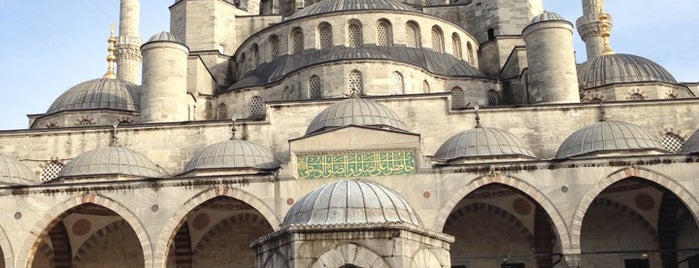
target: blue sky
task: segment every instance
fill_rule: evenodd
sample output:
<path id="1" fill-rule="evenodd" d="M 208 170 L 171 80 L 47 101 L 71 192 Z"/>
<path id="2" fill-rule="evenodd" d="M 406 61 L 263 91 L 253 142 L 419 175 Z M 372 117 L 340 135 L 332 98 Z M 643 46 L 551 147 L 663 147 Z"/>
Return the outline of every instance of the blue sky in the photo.
<path id="1" fill-rule="evenodd" d="M 0 100 L 0 129 L 20 129 L 28 127 L 26 114 L 43 113 L 62 92 L 81 82 L 101 77 L 106 71 L 107 40 L 111 23 L 117 23 L 119 10 L 119 0 L 73 0 L 67 1 L 45 0 L 30 1 L 22 0 L 0 0 L 0 42 L 4 48 L 0 52 L 0 91 L 4 95 Z M 699 9 L 699 0 L 645 0 L 629 1 L 607 0 L 607 11 L 614 16 L 614 29 L 612 37 L 612 46 L 616 52 L 640 55 L 655 61 L 667 68 L 679 81 L 699 81 L 699 24 L 696 14 Z M 152 34 L 169 29 L 169 7 L 174 0 L 143 0 L 142 4 L 141 25 L 141 38 L 146 39 Z M 576 0 L 544 0 L 547 10 L 556 12 L 573 22 L 581 15 L 581 3 Z M 579 62 L 586 60 L 584 47 L 576 33 L 575 40 Z"/>

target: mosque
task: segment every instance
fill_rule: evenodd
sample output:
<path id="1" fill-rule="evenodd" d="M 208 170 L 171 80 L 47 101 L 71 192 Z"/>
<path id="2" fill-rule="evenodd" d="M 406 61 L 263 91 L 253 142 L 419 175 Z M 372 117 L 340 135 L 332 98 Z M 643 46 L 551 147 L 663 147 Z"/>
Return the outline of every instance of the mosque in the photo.
<path id="1" fill-rule="evenodd" d="M 614 51 L 609 41 L 614 22 L 601 0 L 582 0 L 583 14 L 574 24 L 545 9 L 541 0 L 175 0 L 170 9 L 170 30 L 140 39 L 140 0 L 121 0 L 120 25 L 108 39 L 107 73 L 65 90 L 43 114 L 30 114 L 28 129 L 0 131 L 0 239 L 0 267 L 155 267 L 159 268 L 196 267 L 343 267 L 477 268 L 570 267 L 699 267 L 699 183 L 693 182 L 699 171 L 699 83 L 680 83 L 665 68 L 646 58 Z M 586 44 L 587 62 L 576 63 L 572 41 L 576 31 Z"/>

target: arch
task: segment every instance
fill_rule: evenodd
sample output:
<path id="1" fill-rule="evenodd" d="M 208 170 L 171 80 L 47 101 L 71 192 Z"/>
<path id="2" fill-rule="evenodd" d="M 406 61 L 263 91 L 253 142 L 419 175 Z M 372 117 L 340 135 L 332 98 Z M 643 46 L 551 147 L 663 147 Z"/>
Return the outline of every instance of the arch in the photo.
<path id="1" fill-rule="evenodd" d="M 432 28 L 431 32 L 432 42 L 432 49 L 438 52 L 444 52 L 444 35 L 442 30 L 439 26 L 435 25 Z"/>
<path id="2" fill-rule="evenodd" d="M 499 104 L 499 100 L 497 91 L 493 89 L 491 89 L 487 91 L 487 94 L 488 106 L 496 106 Z"/>
<path id="3" fill-rule="evenodd" d="M 362 26 L 360 22 L 356 20 L 351 20 L 353 21 L 350 21 L 347 27 L 347 46 L 350 47 L 360 47 L 363 45 Z"/>
<path id="4" fill-rule="evenodd" d="M 406 23 L 406 28 L 405 32 L 406 44 L 407 47 L 420 48 L 421 46 L 421 40 L 419 24 L 416 22 L 411 20 Z"/>
<path id="5" fill-rule="evenodd" d="M 331 267 L 344 267 L 349 264 L 360 267 L 390 267 L 380 255 L 373 251 L 363 246 L 352 243 L 345 243 L 337 246 L 325 252 L 320 256 L 317 259 L 311 266 L 312 268 Z"/>
<path id="6" fill-rule="evenodd" d="M 215 226 L 209 229 L 205 234 L 192 249 L 192 255 L 197 255 L 210 241 L 218 236 L 221 231 L 231 225 L 239 223 L 256 223 L 259 225 L 273 229 L 269 224 L 267 220 L 263 218 L 259 219 L 257 215 L 249 213 L 241 213 L 224 219 Z"/>
<path id="7" fill-rule="evenodd" d="M 311 99 L 317 99 L 322 97 L 322 88 L 321 81 L 320 77 L 316 75 L 312 75 L 309 79 L 308 86 L 309 90 L 308 94 Z"/>
<path id="8" fill-rule="evenodd" d="M 96 242 L 100 239 L 104 238 L 109 232 L 128 226 L 128 224 L 124 219 L 118 220 L 104 227 L 90 236 L 80 247 L 76 252 L 75 256 L 73 258 L 73 262 L 78 262 L 82 259 L 83 255 L 90 247 L 94 246 Z"/>
<path id="9" fill-rule="evenodd" d="M 363 95 L 363 76 L 361 71 L 355 69 L 350 72 L 347 78 L 347 84 L 348 90 L 351 94 L 354 90 L 358 91 L 356 93 L 360 95 L 360 96 Z"/>
<path id="10" fill-rule="evenodd" d="M 393 38 L 392 27 L 391 22 L 386 19 L 380 19 L 377 24 L 377 37 L 376 37 L 378 47 L 379 46 L 392 46 L 393 42 Z"/>
<path id="11" fill-rule="evenodd" d="M 690 192 L 681 185 L 669 178 L 648 169 L 636 167 L 630 167 L 615 171 L 603 179 L 596 182 L 582 197 L 574 214 L 570 229 L 571 238 L 571 245 L 579 251 L 582 226 L 583 219 L 588 209 L 599 194 L 613 184 L 619 181 L 630 178 L 638 178 L 653 182 L 665 188 L 677 196 L 682 202 L 692 213 L 695 221 L 697 221 L 697 215 L 699 215 L 699 203 L 690 193 Z"/>
<path id="12" fill-rule="evenodd" d="M 10 244 L 9 241 L 7 234 L 2 226 L 0 226 L 0 250 L 2 251 L 2 255 L 4 258 L 4 262 L 6 266 L 11 267 L 14 262 L 14 254 L 13 249 Z"/>
<path id="13" fill-rule="evenodd" d="M 455 87 L 451 89 L 451 109 L 462 109 L 466 108 L 466 102 L 465 104 L 464 94 L 463 90 L 459 87 Z"/>
<path id="14" fill-rule="evenodd" d="M 265 117 L 265 103 L 264 101 L 261 97 L 257 96 L 253 96 L 250 101 L 250 107 L 249 105 L 250 113 L 250 118 L 256 119 L 260 119 Z"/>
<path id="15" fill-rule="evenodd" d="M 295 27 L 290 31 L 289 41 L 290 49 L 289 47 L 290 54 L 298 54 L 303 52 L 304 48 L 304 37 L 303 30 L 299 27 Z"/>
<path id="16" fill-rule="evenodd" d="M 686 141 L 683 137 L 672 132 L 666 132 L 666 133 L 661 136 L 663 137 L 660 137 L 659 141 L 663 146 L 666 150 L 672 153 L 678 153 L 681 149 L 685 143 Z"/>
<path id="17" fill-rule="evenodd" d="M 321 22 L 323 23 L 320 23 L 317 30 L 318 34 L 318 45 L 319 49 L 329 49 L 333 47 L 333 40 L 332 27 L 329 23 L 325 22 Z"/>
<path id="18" fill-rule="evenodd" d="M 467 43 L 468 62 L 472 64 L 470 65 L 476 66 L 475 57 L 473 47 L 470 41 Z"/>
<path id="19" fill-rule="evenodd" d="M 512 187 L 522 192 L 527 195 L 539 204 L 544 210 L 551 220 L 554 229 L 557 233 L 558 237 L 561 242 L 561 247 L 565 254 L 571 247 L 570 233 L 568 231 L 566 224 L 558 210 L 548 198 L 540 191 L 526 182 L 517 178 L 500 174 L 491 174 L 476 178 L 454 192 L 448 200 L 444 204 L 438 212 L 432 229 L 439 232 L 443 229 L 447 219 L 451 212 L 462 199 L 472 192 L 481 187 L 489 184 L 498 183 Z"/>
<path id="20" fill-rule="evenodd" d="M 180 224 L 184 221 L 191 211 L 213 198 L 226 196 L 236 199 L 245 203 L 252 207 L 264 217 L 274 230 L 278 230 L 281 225 L 281 221 L 272 209 L 259 199 L 253 195 L 240 189 L 221 186 L 205 190 L 194 196 L 184 203 L 170 218 L 162 227 L 155 244 L 154 267 L 166 267 L 170 242 L 173 241 Z"/>
<path id="21" fill-rule="evenodd" d="M 257 43 L 254 43 L 251 48 L 251 52 L 253 60 L 252 65 L 253 63 L 253 68 L 257 68 L 260 62 L 259 53 L 259 47 Z"/>
<path id="22" fill-rule="evenodd" d="M 459 36 L 455 31 L 452 35 L 452 45 L 453 55 L 459 59 L 461 60 L 463 59 L 462 52 L 461 44 L 461 40 Z"/>
<path id="23" fill-rule="evenodd" d="M 400 72 L 396 71 L 394 71 L 391 76 L 392 84 L 392 93 L 395 94 L 405 94 L 405 85 L 403 76 Z"/>
<path id="24" fill-rule="evenodd" d="M 268 40 L 268 41 L 270 44 L 270 52 L 269 50 L 271 60 L 273 60 L 279 57 L 280 53 L 280 46 L 279 37 L 276 35 L 271 35 Z"/>
<path id="25" fill-rule="evenodd" d="M 417 251 L 412 257 L 411 265 L 408 267 L 415 268 L 438 268 L 451 266 L 449 262 L 443 266 L 437 257 L 429 249 L 423 248 Z"/>
<path id="26" fill-rule="evenodd" d="M 227 119 L 228 117 L 228 112 L 227 105 L 224 103 L 222 103 L 218 105 L 216 109 L 216 119 Z"/>
<path id="27" fill-rule="evenodd" d="M 93 193 L 73 196 L 47 211 L 33 227 L 29 233 L 32 234 L 25 240 L 17 257 L 17 263 L 25 267 L 30 268 L 33 260 L 34 254 L 37 249 L 36 245 L 40 242 L 39 238 L 48 233 L 50 226 L 60 220 L 60 217 L 71 209 L 84 204 L 92 204 L 101 206 L 114 212 L 127 222 L 134 231 L 141 245 L 143 252 L 145 267 L 151 267 L 152 263 L 153 249 L 147 233 L 142 223 L 133 213 L 120 203 L 109 198 Z"/>

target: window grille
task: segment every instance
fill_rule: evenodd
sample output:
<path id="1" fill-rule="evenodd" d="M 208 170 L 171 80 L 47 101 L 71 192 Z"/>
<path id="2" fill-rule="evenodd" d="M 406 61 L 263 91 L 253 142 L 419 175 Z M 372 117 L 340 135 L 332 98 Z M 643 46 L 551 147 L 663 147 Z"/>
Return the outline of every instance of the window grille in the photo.
<path id="1" fill-rule="evenodd" d="M 416 48 L 420 47 L 420 42 L 419 29 L 417 25 L 413 22 L 408 22 L 406 25 L 406 46 Z"/>
<path id="2" fill-rule="evenodd" d="M 85 118 L 84 119 L 80 119 L 77 124 L 79 126 L 86 126 L 93 125 L 93 124 L 92 120 Z"/>
<path id="3" fill-rule="evenodd" d="M 293 44 L 292 50 L 291 48 L 293 54 L 301 53 L 304 49 L 304 38 L 302 30 L 299 28 L 297 28 L 292 31 L 292 46 Z"/>
<path id="4" fill-rule="evenodd" d="M 270 52 L 272 59 L 274 59 L 278 58 L 280 50 L 279 47 L 279 39 L 276 35 L 272 35 L 269 39 L 270 47 Z"/>
<path id="5" fill-rule="evenodd" d="M 41 178 L 40 178 L 42 182 L 47 182 L 57 178 L 64 165 L 58 162 L 54 161 L 52 161 L 43 169 L 41 174 Z"/>
<path id="6" fill-rule="evenodd" d="M 354 71 L 351 71 L 347 79 L 348 87 L 348 89 L 350 93 L 354 90 L 358 90 L 357 91 L 358 94 L 363 95 L 363 83 L 362 74 L 361 72 L 357 70 L 352 70 Z"/>
<path id="7" fill-rule="evenodd" d="M 226 104 L 222 104 L 224 103 L 217 105 L 216 114 L 216 119 L 224 119 L 228 118 L 228 113 Z"/>
<path id="8" fill-rule="evenodd" d="M 673 133 L 668 132 L 661 138 L 660 142 L 664 147 L 666 150 L 672 153 L 678 153 L 681 149 L 685 142 L 685 140 L 681 137 Z"/>
<path id="9" fill-rule="evenodd" d="M 264 101 L 261 97 L 257 96 L 255 96 L 251 98 L 250 105 L 250 117 L 254 119 L 260 119 L 265 117 L 265 106 Z"/>
<path id="10" fill-rule="evenodd" d="M 377 45 L 380 46 L 391 46 L 392 44 L 392 32 L 391 27 L 389 23 L 385 21 L 380 21 L 377 27 Z"/>
<path id="11" fill-rule="evenodd" d="M 392 75 L 392 84 L 393 94 L 405 94 L 404 87 L 404 80 L 402 74 L 398 72 L 393 72 Z"/>
<path id="12" fill-rule="evenodd" d="M 358 47 L 362 46 L 363 41 L 362 39 L 361 28 L 362 27 L 355 23 L 353 23 L 348 26 L 348 46 L 351 47 Z"/>
<path id="13" fill-rule="evenodd" d="M 451 90 L 452 98 L 452 109 L 463 109 L 465 108 L 465 104 L 464 93 L 462 89 L 458 87 L 456 87 Z"/>
<path id="14" fill-rule="evenodd" d="M 309 79 L 309 94 L 310 98 L 315 99 L 321 98 L 322 94 L 321 93 L 321 81 L 319 77 L 320 76 L 314 75 Z"/>
<path id="15" fill-rule="evenodd" d="M 431 31 L 432 37 L 432 46 L 435 51 L 440 52 L 444 52 L 443 36 L 442 32 L 440 28 L 436 26 L 434 26 Z"/>
<path id="16" fill-rule="evenodd" d="M 487 95 L 488 101 L 488 105 L 490 106 L 494 106 L 498 105 L 498 93 L 494 90 L 490 89 L 492 90 L 488 90 Z"/>
<path id="17" fill-rule="evenodd" d="M 459 35 L 457 33 L 453 33 L 452 38 L 452 43 L 453 55 L 459 59 L 463 59 L 462 55 L 461 42 Z"/>
<path id="18" fill-rule="evenodd" d="M 319 31 L 320 49 L 328 49 L 332 47 L 333 46 L 332 29 L 331 25 L 327 24 L 328 23 L 324 23 L 319 26 Z"/>

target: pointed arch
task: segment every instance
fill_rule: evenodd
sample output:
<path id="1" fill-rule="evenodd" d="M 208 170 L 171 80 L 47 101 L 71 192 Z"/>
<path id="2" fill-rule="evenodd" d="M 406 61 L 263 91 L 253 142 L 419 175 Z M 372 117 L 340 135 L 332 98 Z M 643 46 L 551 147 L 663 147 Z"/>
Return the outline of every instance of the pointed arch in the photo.
<path id="1" fill-rule="evenodd" d="M 162 227 L 157 239 L 154 244 L 155 248 L 154 251 L 155 253 L 152 267 L 166 267 L 167 263 L 168 252 L 182 221 L 184 221 L 191 211 L 208 201 L 217 197 L 230 197 L 243 202 L 251 206 L 264 217 L 274 230 L 278 230 L 281 226 L 281 222 L 279 218 L 269 206 L 253 195 L 240 189 L 221 186 L 205 190 L 194 196 L 184 203 L 170 218 Z"/>
<path id="2" fill-rule="evenodd" d="M 303 52 L 304 50 L 304 42 L 305 44 L 303 31 L 300 27 L 296 27 L 291 30 L 291 32 L 289 38 L 289 43 L 290 47 L 289 48 L 290 54 L 298 54 Z"/>
<path id="3" fill-rule="evenodd" d="M 452 35 L 452 47 L 453 55 L 459 59 L 461 60 L 463 59 L 462 55 L 461 40 L 459 36 L 455 31 Z"/>
<path id="4" fill-rule="evenodd" d="M 378 21 L 377 28 L 377 45 L 380 46 L 392 46 L 393 44 L 393 37 L 392 26 L 390 22 L 386 19 L 381 19 Z"/>
<path id="5" fill-rule="evenodd" d="M 360 22 L 356 20 L 351 20 L 353 21 L 350 21 L 347 27 L 347 41 L 348 39 L 347 46 L 350 47 L 361 47 L 363 44 L 362 26 Z"/>
<path id="6" fill-rule="evenodd" d="M 439 26 L 435 25 L 432 28 L 431 32 L 432 42 L 432 49 L 438 52 L 444 52 L 444 35 L 442 30 Z"/>
<path id="7" fill-rule="evenodd" d="M 17 257 L 17 263 L 22 267 L 30 268 L 40 240 L 39 239 L 48 233 L 50 227 L 62 218 L 65 213 L 74 208 L 86 204 L 92 204 L 101 206 L 110 210 L 117 214 L 129 224 L 137 236 L 143 251 L 144 261 L 144 267 L 152 267 L 153 248 L 147 233 L 141 221 L 136 217 L 134 213 L 118 202 L 106 197 L 93 193 L 73 196 L 47 211 L 41 218 L 32 228 L 30 232 L 30 236 L 26 238 Z"/>
<path id="8" fill-rule="evenodd" d="M 332 27 L 329 23 L 325 22 L 321 22 L 323 23 L 320 23 L 317 30 L 318 34 L 317 41 L 318 39 L 318 45 L 319 49 L 329 49 L 333 47 L 333 38 Z"/>
<path id="9" fill-rule="evenodd" d="M 406 46 L 408 47 L 419 48 L 421 47 L 421 43 L 420 28 L 417 22 L 411 20 L 406 23 L 405 36 L 406 42 Z"/>
<path id="10" fill-rule="evenodd" d="M 582 224 L 585 214 L 596 198 L 599 194 L 613 184 L 624 179 L 637 178 L 653 182 L 665 188 L 677 196 L 693 215 L 695 222 L 697 221 L 697 215 L 699 215 L 699 203 L 690 193 L 687 189 L 673 180 L 654 171 L 645 168 L 635 167 L 630 167 L 615 171 L 603 179 L 597 181 L 582 197 L 574 214 L 570 229 L 571 237 L 571 243 L 575 248 L 580 249 Z"/>
<path id="11" fill-rule="evenodd" d="M 540 191 L 526 182 L 515 177 L 499 174 L 491 174 L 476 178 L 465 185 L 458 188 L 444 204 L 438 212 L 435 220 L 433 224 L 433 230 L 439 232 L 443 229 L 447 219 L 451 212 L 462 199 L 472 192 L 486 185 L 497 183 L 509 186 L 522 192 L 540 205 L 548 215 L 561 243 L 561 247 L 564 252 L 572 247 L 569 233 L 565 222 L 560 213 L 550 200 Z"/>
<path id="12" fill-rule="evenodd" d="M 337 246 L 325 252 L 312 264 L 311 268 L 332 267 L 343 267 L 348 264 L 360 267 L 390 267 L 380 255 L 369 249 L 360 245 L 352 243 L 345 243 Z"/>
<path id="13" fill-rule="evenodd" d="M 6 267 L 11 267 L 13 266 L 9 264 L 13 264 L 14 258 L 14 253 L 8 238 L 7 234 L 2 226 L 0 226 L 0 250 L 2 251 L 2 255 L 4 258 L 4 262 Z"/>

